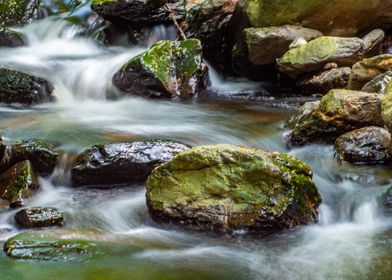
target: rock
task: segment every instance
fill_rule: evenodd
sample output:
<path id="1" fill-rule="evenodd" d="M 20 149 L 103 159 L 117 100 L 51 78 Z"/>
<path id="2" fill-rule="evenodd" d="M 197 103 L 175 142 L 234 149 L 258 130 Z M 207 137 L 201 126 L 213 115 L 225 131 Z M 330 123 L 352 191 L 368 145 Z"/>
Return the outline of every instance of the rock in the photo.
<path id="1" fill-rule="evenodd" d="M 363 40 L 358 38 L 344 38 L 323 36 L 311 41 L 304 45 L 290 50 L 283 55 L 277 62 L 279 67 L 279 71 L 294 79 L 303 74 L 315 72 L 322 70 L 325 64 L 331 62 L 336 62 L 341 67 L 346 66 L 350 66 L 362 59 L 365 53 L 365 46 Z"/>
<path id="2" fill-rule="evenodd" d="M 367 31 L 372 28 L 386 28 L 392 25 L 392 1 L 368 0 L 336 0 L 332 1 L 318 0 L 282 0 L 278 1 L 264 0 L 242 0 L 237 4 L 235 25 L 239 28 L 245 27 L 254 27 L 277 26 L 288 24 L 293 24 L 305 27 L 319 30 L 325 34 L 337 36 L 357 36 Z"/>
<path id="3" fill-rule="evenodd" d="M 117 23 L 129 25 L 136 27 L 150 26 L 155 24 L 172 23 L 169 12 L 164 8 L 164 4 L 168 4 L 171 10 L 175 12 L 176 19 L 181 21 L 184 16 L 184 6 L 182 1 L 170 0 L 131 0 L 133 1 L 125 0 L 93 0 L 90 7 L 98 14 L 108 20 Z"/>
<path id="4" fill-rule="evenodd" d="M 389 132 L 381 127 L 366 127 L 345 133 L 336 139 L 335 144 L 335 148 L 338 154 L 340 160 L 352 163 L 380 163 L 389 161 L 392 156 L 392 145 L 391 136 Z"/>
<path id="5" fill-rule="evenodd" d="M 0 103 L 11 104 L 18 104 L 26 106 L 45 102 L 53 100 L 51 94 L 53 90 L 52 85 L 48 82 L 40 78 L 34 77 L 25 73 L 19 71 L 3 68 L 0 67 Z"/>
<path id="6" fill-rule="evenodd" d="M 0 175 L 0 198 L 8 201 L 11 207 L 18 207 L 23 206 L 24 203 L 23 200 L 28 197 L 32 195 L 39 187 L 32 165 L 29 161 L 23 161 L 16 164 L 9 169 L 5 172 Z"/>
<path id="7" fill-rule="evenodd" d="M 39 5 L 39 1 L 33 0 L 2 0 L 0 3 L 0 25 L 8 27 L 9 26 L 23 25 L 33 18 L 38 9 Z"/>
<path id="8" fill-rule="evenodd" d="M 190 39 L 183 41 L 160 41 L 156 43 L 147 51 L 137 56 L 124 65 L 113 77 L 113 83 L 116 87 L 124 92 L 131 94 L 152 97 L 164 97 L 168 98 L 196 96 L 200 90 L 205 88 L 208 80 L 208 70 L 202 59 L 202 50 L 200 41 L 196 39 Z"/>
<path id="9" fill-rule="evenodd" d="M 385 93 L 386 88 L 388 84 L 392 79 L 392 71 L 388 71 L 384 73 L 377 76 L 367 83 L 365 84 L 361 90 L 361 91 L 366 92 L 372 92 L 381 93 L 381 94 Z"/>
<path id="10" fill-rule="evenodd" d="M 385 124 L 388 128 L 389 132 L 392 132 L 392 81 L 390 81 L 386 87 L 384 96 L 382 100 L 382 110 L 381 114 Z"/>
<path id="11" fill-rule="evenodd" d="M 0 162 L 0 171 L 4 171 L 13 165 L 21 161 L 25 160 L 29 160 L 33 166 L 36 172 L 41 175 L 50 175 L 53 171 L 56 166 L 58 158 L 58 153 L 54 151 L 52 146 L 49 144 L 37 139 L 30 139 L 28 140 L 24 140 L 19 143 L 14 144 L 9 146 L 5 149 L 5 153 L 2 158 Z"/>
<path id="12" fill-rule="evenodd" d="M 392 54 L 384 54 L 373 57 L 367 58 L 355 64 L 352 68 L 348 89 L 354 90 L 358 90 L 362 89 L 364 85 L 373 79 L 377 76 L 382 74 L 388 71 L 392 70 Z"/>
<path id="13" fill-rule="evenodd" d="M 187 150 L 189 147 L 179 143 L 167 141 L 149 141 L 145 142 L 119 143 L 93 146 L 80 155 L 71 171 L 72 177 L 72 182 L 74 186 L 89 185 L 104 185 L 127 184 L 132 184 L 138 182 L 144 181 L 155 167 L 169 160 L 175 155 L 180 152 Z"/>
<path id="14" fill-rule="evenodd" d="M 8 257 L 16 259 L 25 259 L 34 260 L 51 261 L 74 262 L 78 262 L 102 256 L 103 252 L 95 242 L 87 240 L 70 239 L 47 237 L 39 232 L 24 232 L 26 233 L 21 233 L 7 240 L 4 245 L 4 251 Z"/>
<path id="15" fill-rule="evenodd" d="M 187 38 L 196 38 L 201 41 L 204 55 L 208 60 L 211 63 L 222 71 L 230 66 L 228 62 L 231 56 L 231 49 L 227 41 L 229 29 L 228 29 L 231 18 L 238 0 L 190 0 L 185 7 L 186 12 L 186 16 L 184 24 L 187 28 Z"/>
<path id="16" fill-rule="evenodd" d="M 302 38 L 308 41 L 322 36 L 323 34 L 316 30 L 290 25 L 286 25 L 282 26 L 275 26 L 259 28 L 247 28 L 243 30 L 241 38 L 238 43 L 234 48 L 233 53 L 234 60 L 246 59 L 254 65 L 263 65 L 275 63 L 276 59 L 282 56 L 286 52 L 287 52 L 291 43 L 298 38 Z"/>
<path id="17" fill-rule="evenodd" d="M 391 186 L 381 194 L 380 201 L 385 210 L 387 210 L 392 211 L 392 186 Z"/>
<path id="18" fill-rule="evenodd" d="M 301 145 L 311 142 L 333 142 L 336 138 L 344 133 L 360 128 L 368 126 L 378 126 L 382 127 L 384 124 L 381 114 L 381 95 L 374 93 L 368 93 L 356 91 L 342 90 L 331 90 L 327 95 L 323 96 L 318 107 L 314 109 L 314 106 L 311 106 L 313 110 L 308 110 L 306 114 L 300 111 L 299 116 L 295 116 L 286 126 L 291 129 L 288 135 L 288 143 L 294 146 Z"/>
<path id="19" fill-rule="evenodd" d="M 211 229 L 219 231 L 229 231 L 242 229 L 267 232 L 287 229 L 315 222 L 317 218 L 317 207 L 322 200 L 312 179 L 312 171 L 306 164 L 289 155 L 248 148 L 237 147 L 229 145 L 214 145 L 194 148 L 179 154 L 167 163 L 155 169 L 148 178 L 146 199 L 150 213 L 156 219 L 194 226 L 200 229 Z"/>
<path id="20" fill-rule="evenodd" d="M 307 120 L 314 112 L 319 106 L 320 105 L 320 101 L 309 101 L 311 102 L 307 102 L 301 106 L 296 114 L 294 115 L 286 122 L 285 127 L 288 128 L 293 129 L 298 126 L 296 125 L 301 125 L 302 122 Z"/>
<path id="21" fill-rule="evenodd" d="M 380 46 L 379 53 L 380 54 L 392 54 L 392 35 L 386 35 Z"/>
<path id="22" fill-rule="evenodd" d="M 323 94 L 329 93 L 328 92 L 333 89 L 341 89 L 346 87 L 348 83 L 350 75 L 351 69 L 350 67 L 344 67 L 340 68 L 335 68 L 325 71 L 315 75 L 309 75 L 304 77 L 297 81 L 296 85 L 300 89 L 301 93 L 306 95 L 318 93 Z"/>
<path id="23" fill-rule="evenodd" d="M 7 28 L 2 28 L 0 25 L 0 47 L 17 47 L 22 46 L 25 44 L 24 41 L 23 36 L 20 34 Z"/>
<path id="24" fill-rule="evenodd" d="M 378 51 L 385 37 L 385 33 L 383 30 L 379 29 L 375 29 L 362 38 L 364 42 L 366 51 L 368 53 L 378 54 Z"/>
<path id="25" fill-rule="evenodd" d="M 17 224 L 22 227 L 26 228 L 45 227 L 58 226 L 62 226 L 64 222 L 64 215 L 55 208 L 47 207 L 34 207 L 32 208 L 26 208 L 21 210 L 15 214 L 14 218 Z"/>
<path id="26" fill-rule="evenodd" d="M 298 38 L 297 38 L 289 45 L 289 49 L 293 49 L 307 44 L 307 40 L 304 39 L 306 38 L 300 37 Z M 283 52 L 282 55 L 284 54 Z"/>

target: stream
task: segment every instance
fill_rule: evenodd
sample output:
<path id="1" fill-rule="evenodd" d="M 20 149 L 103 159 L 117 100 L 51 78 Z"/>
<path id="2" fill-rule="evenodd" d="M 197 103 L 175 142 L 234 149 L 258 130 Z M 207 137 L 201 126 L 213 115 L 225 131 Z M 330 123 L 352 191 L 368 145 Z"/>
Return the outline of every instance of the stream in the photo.
<path id="1" fill-rule="evenodd" d="M 28 138 L 40 138 L 54 143 L 65 152 L 53 175 L 47 178 L 39 178 L 42 187 L 37 195 L 26 201 L 26 206 L 53 206 L 66 213 L 65 227 L 57 230 L 64 237 L 80 237 L 110 243 L 107 254 L 101 258 L 79 263 L 46 262 L 13 260 L 0 253 L 0 279 L 163 279 L 374 279 L 391 279 L 392 267 L 392 219 L 380 210 L 377 199 L 380 193 L 391 181 L 391 166 L 355 166 L 339 163 L 334 156 L 333 146 L 312 145 L 288 151 L 282 138 L 284 121 L 294 112 L 291 106 L 269 106 L 259 102 L 242 102 L 208 99 L 181 101 L 152 100 L 135 97 L 112 98 L 119 95 L 111 84 L 111 78 L 123 63 L 146 49 L 133 47 L 109 47 L 89 38 L 78 36 L 79 28 L 58 16 L 51 16 L 19 29 L 28 39 L 28 46 L 10 49 L 0 47 L 0 64 L 42 77 L 54 84 L 57 102 L 36 106 L 28 109 L 0 107 L 0 127 L 6 143 Z M 145 202 L 145 191 L 142 185 L 108 189 L 78 189 L 70 187 L 66 162 L 69 158 L 94 144 L 149 139 L 170 139 L 194 146 L 207 144 L 226 143 L 289 152 L 309 164 L 314 172 L 314 180 L 324 201 L 319 209 L 319 223 L 291 231 L 262 237 L 244 235 L 241 231 L 231 235 L 218 235 L 184 230 L 180 228 L 156 223 L 150 219 Z M 226 81 L 211 69 L 211 90 L 226 94 L 254 88 L 257 84 L 241 80 Z M 0 243 L 19 232 L 13 220 L 16 211 L 0 207 Z M 171 36 L 158 28 L 154 34 L 159 39 Z"/>

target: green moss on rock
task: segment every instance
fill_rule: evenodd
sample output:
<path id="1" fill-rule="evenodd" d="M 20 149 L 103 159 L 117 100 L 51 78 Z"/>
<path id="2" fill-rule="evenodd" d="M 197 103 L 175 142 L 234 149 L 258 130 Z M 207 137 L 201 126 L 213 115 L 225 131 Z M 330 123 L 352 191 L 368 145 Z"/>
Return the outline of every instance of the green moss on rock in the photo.
<path id="1" fill-rule="evenodd" d="M 312 180 L 312 172 L 308 166 L 295 158 L 291 156 L 278 153 L 272 153 L 261 150 L 224 145 L 215 146 L 204 146 L 191 149 L 178 155 L 171 161 L 155 169 L 147 181 L 147 203 L 152 214 L 155 218 L 195 225 L 201 228 L 213 229 L 221 231 L 240 229 L 271 231 L 281 230 L 313 222 L 317 219 L 316 207 L 322 201 Z"/>
<path id="2" fill-rule="evenodd" d="M 2 0 L 0 3 L 0 25 L 7 26 L 11 26 L 25 24 L 28 20 L 32 18 L 35 12 L 38 7 L 39 1 L 31 0 Z"/>

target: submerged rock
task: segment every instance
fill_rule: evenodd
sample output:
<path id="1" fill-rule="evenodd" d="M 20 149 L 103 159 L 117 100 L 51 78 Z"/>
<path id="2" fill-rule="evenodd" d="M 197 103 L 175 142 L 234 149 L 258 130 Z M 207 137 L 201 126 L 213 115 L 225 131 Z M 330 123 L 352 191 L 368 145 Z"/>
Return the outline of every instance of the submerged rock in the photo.
<path id="1" fill-rule="evenodd" d="M 0 103 L 10 104 L 31 105 L 38 103 L 46 102 L 53 100 L 51 95 L 53 88 L 51 84 L 43 79 L 35 77 L 25 73 L 19 71 L 3 68 L 0 67 Z"/>
<path id="2" fill-rule="evenodd" d="M 388 84 L 392 79 L 392 71 L 387 71 L 389 72 L 386 72 L 377 76 L 370 81 L 364 85 L 361 91 L 368 92 L 376 92 L 382 94 L 384 94 L 387 86 Z"/>
<path id="3" fill-rule="evenodd" d="M 368 58 L 367 58 L 353 65 L 348 87 L 346 88 L 353 90 L 359 90 L 363 88 L 365 84 L 369 82 L 376 77 L 392 69 L 392 54 L 384 54 Z"/>
<path id="4" fill-rule="evenodd" d="M 312 179 L 312 171 L 306 164 L 289 155 L 248 148 L 237 147 L 229 145 L 214 145 L 194 148 L 179 154 L 167 163 L 155 169 L 148 178 L 146 199 L 150 212 L 155 219 L 196 226 L 201 229 L 211 229 L 219 231 L 229 231 L 241 229 L 260 231 L 278 231 L 315 222 L 317 218 L 317 207 L 322 200 Z"/>
<path id="5" fill-rule="evenodd" d="M 381 94 L 344 90 L 331 90 L 327 95 L 323 96 L 318 107 L 312 106 L 312 110 L 308 110 L 305 115 L 302 111 L 290 121 L 287 126 L 291 130 L 288 135 L 288 142 L 292 145 L 302 145 L 311 142 L 331 142 L 344 133 L 359 128 L 370 126 L 378 126 L 382 127 L 384 124 L 381 114 Z"/>
<path id="6" fill-rule="evenodd" d="M 208 78 L 208 70 L 203 62 L 202 55 L 202 50 L 200 41 L 196 39 L 191 39 L 183 41 L 160 41 L 155 44 L 147 51 L 139 55 L 132 59 L 119 70 L 113 77 L 113 84 L 122 91 L 130 94 L 151 97 L 164 97 L 168 98 L 183 97 L 188 97 L 197 95 L 200 90 L 205 88 Z"/>
<path id="7" fill-rule="evenodd" d="M 66 262 L 81 261 L 102 256 L 103 252 L 95 242 L 86 240 L 64 239 L 63 238 L 47 237 L 39 233 L 29 232 L 21 233 L 7 240 L 4 245 L 4 251 L 6 255 L 12 258 L 19 259 L 39 260 L 48 261 L 62 261 Z"/>
<path id="8" fill-rule="evenodd" d="M 26 208 L 21 210 L 15 214 L 14 218 L 17 224 L 22 227 L 26 228 L 45 227 L 58 226 L 62 226 L 64 222 L 64 216 L 60 211 L 55 208 L 49 207 L 34 207 L 30 208 Z"/>
<path id="9" fill-rule="evenodd" d="M 16 164 L 9 169 L 5 172 L 0 175 L 0 198 L 8 201 L 11 207 L 18 207 L 23 206 L 24 203 L 23 200 L 28 197 L 32 195 L 39 187 L 32 165 L 29 161 L 23 161 Z"/>
<path id="10" fill-rule="evenodd" d="M 29 160 L 33 166 L 36 172 L 41 175 L 50 175 L 53 171 L 56 166 L 58 158 L 58 153 L 54 151 L 52 146 L 49 144 L 37 139 L 30 139 L 28 140 L 24 140 L 18 143 L 11 145 L 7 147 L 4 155 L 0 162 L 0 171 L 7 169 L 14 164 L 21 161 L 25 160 Z"/>
<path id="11" fill-rule="evenodd" d="M 366 127 L 343 134 L 335 140 L 335 148 L 338 154 L 340 160 L 352 163 L 380 163 L 389 161 L 392 156 L 392 142 L 390 133 L 385 129 L 378 127 Z"/>
<path id="12" fill-rule="evenodd" d="M 72 182 L 74 186 L 89 185 L 103 185 L 130 184 L 143 181 L 147 178 L 153 169 L 157 166 L 172 159 L 177 153 L 187 150 L 189 147 L 179 143 L 167 141 L 149 141 L 145 142 L 119 143 L 93 146 L 80 155 L 71 171 L 72 177 Z"/>

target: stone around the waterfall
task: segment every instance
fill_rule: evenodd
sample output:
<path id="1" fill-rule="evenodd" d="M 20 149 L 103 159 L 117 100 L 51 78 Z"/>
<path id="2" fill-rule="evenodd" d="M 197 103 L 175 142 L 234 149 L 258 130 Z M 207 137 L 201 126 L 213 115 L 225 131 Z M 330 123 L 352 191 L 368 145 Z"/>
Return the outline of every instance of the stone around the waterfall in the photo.
<path id="1" fill-rule="evenodd" d="M 147 51 L 137 56 L 124 65 L 113 77 L 113 84 L 122 91 L 130 94 L 156 98 L 161 97 L 171 98 L 196 96 L 200 90 L 205 88 L 208 80 L 208 70 L 202 59 L 202 49 L 200 41 L 196 39 L 189 39 L 184 41 L 169 41 L 165 40 L 157 42 Z"/>
<path id="2" fill-rule="evenodd" d="M 0 3 L 0 26 L 12 26 L 21 25 L 27 23 L 30 19 L 34 17 L 36 12 L 39 7 L 39 1 L 33 0 L 2 0 Z"/>
<path id="3" fill-rule="evenodd" d="M 0 47 L 16 47 L 23 46 L 25 43 L 22 35 L 7 28 L 2 28 L 0 24 Z"/>
<path id="4" fill-rule="evenodd" d="M 378 126 L 382 127 L 384 124 L 381 114 L 381 95 L 376 93 L 368 93 L 356 91 L 342 90 L 331 90 L 327 95 L 323 96 L 318 107 L 314 108 L 305 114 L 299 111 L 300 119 L 296 115 L 287 127 L 291 129 L 288 135 L 288 142 L 292 145 L 302 145 L 311 142 L 333 142 L 336 138 L 344 133 L 360 128 L 368 126 Z"/>
<path id="5" fill-rule="evenodd" d="M 382 117 L 386 126 L 387 126 L 390 133 L 392 132 L 392 81 L 390 81 L 386 87 L 384 96 L 382 100 Z"/>
<path id="6" fill-rule="evenodd" d="M 383 74 L 388 71 L 392 70 L 392 54 L 385 54 L 367 58 L 353 65 L 348 86 L 347 88 L 353 90 L 361 90 L 364 86 L 367 83 L 379 75 Z"/>
<path id="7" fill-rule="evenodd" d="M 365 84 L 361 91 L 366 92 L 375 92 L 379 93 L 384 94 L 387 86 L 388 84 L 392 79 L 392 71 L 388 71 L 384 73 L 379 75 L 374 78 L 369 82 Z"/>
<path id="8" fill-rule="evenodd" d="M 56 166 L 58 158 L 58 153 L 54 151 L 52 146 L 49 144 L 37 139 L 31 139 L 27 140 L 24 140 L 18 143 L 9 146 L 5 149 L 5 153 L 2 158 L 0 162 L 0 171 L 3 171 L 7 169 L 18 162 L 25 160 L 29 160 L 33 166 L 36 172 L 41 175 L 50 175 L 53 171 Z"/>
<path id="9" fill-rule="evenodd" d="M 32 195 L 39 187 L 32 165 L 29 161 L 24 161 L 16 164 L 9 169 L 7 171 L 0 175 L 0 198 L 8 201 L 11 207 L 19 207 L 24 205 L 24 199 Z"/>
<path id="10" fill-rule="evenodd" d="M 26 208 L 21 210 L 15 214 L 14 218 L 17 224 L 22 227 L 27 228 L 43 227 L 60 226 L 64 225 L 64 217 L 62 213 L 58 209 L 50 207 L 33 207 L 31 208 Z"/>
<path id="11" fill-rule="evenodd" d="M 387 210 L 392 211 L 392 186 L 386 190 L 386 191 L 382 193 L 381 198 L 381 202 L 383 207 Z"/>
<path id="12" fill-rule="evenodd" d="M 335 142 L 335 148 L 340 160 L 358 164 L 367 163 L 381 163 L 389 161 L 392 156 L 392 142 L 390 133 L 385 129 L 378 127 L 367 127 L 359 129 L 344 134 L 337 138 Z"/>
<path id="13" fill-rule="evenodd" d="M 322 94 L 327 94 L 330 90 L 335 89 L 341 89 L 346 87 L 348 83 L 350 75 L 351 69 L 350 67 L 343 67 L 341 68 L 334 68 L 320 73 L 315 75 L 309 75 L 302 78 L 297 82 L 297 86 L 302 94 L 308 95 L 317 93 Z"/>
<path id="14" fill-rule="evenodd" d="M 104 251 L 93 241 L 85 240 L 57 238 L 49 236 L 44 236 L 43 234 L 34 232 L 24 232 L 12 237 L 6 241 L 3 248 L 6 255 L 12 258 L 19 259 L 50 261 L 71 262 L 78 262 L 102 256 Z"/>
<path id="15" fill-rule="evenodd" d="M 279 67 L 279 71 L 294 79 L 301 75 L 322 70 L 325 64 L 331 62 L 336 62 L 341 67 L 346 66 L 350 66 L 362 59 L 365 53 L 365 45 L 363 40 L 358 38 L 346 38 L 323 36 L 311 41 L 304 45 L 290 50 L 283 55 L 277 62 Z"/>
<path id="16" fill-rule="evenodd" d="M 35 77 L 19 71 L 4 68 L 0 68 L 0 103 L 11 104 L 17 104 L 25 106 L 49 101 L 53 100 L 51 94 L 53 90 L 52 85 L 47 81 L 43 79 Z"/>
<path id="17" fill-rule="evenodd" d="M 154 219 L 161 221 L 168 221 L 203 229 L 221 231 L 246 230 L 262 232 L 273 232 L 291 228 L 315 222 L 317 218 L 317 208 L 321 201 L 320 195 L 312 179 L 312 171 L 307 165 L 294 157 L 286 154 L 269 152 L 263 150 L 225 145 L 213 145 L 193 148 L 177 155 L 170 161 L 155 169 L 148 178 L 146 199 L 149 210 Z"/>
<path id="18" fill-rule="evenodd" d="M 132 1 L 122 0 L 93 0 L 90 7 L 98 14 L 108 20 L 117 23 L 123 23 L 137 27 L 149 26 L 159 24 L 172 23 L 171 15 L 168 10 L 165 9 L 165 5 L 168 4 L 176 19 L 180 21 L 184 16 L 184 5 L 182 1 L 170 0 L 136 0 Z"/>
<path id="19" fill-rule="evenodd" d="M 187 150 L 189 147 L 179 143 L 167 141 L 148 141 L 144 142 L 119 143 L 94 146 L 83 153 L 78 157 L 74 166 L 71 171 L 72 177 L 72 182 L 74 186 L 102 185 L 130 184 L 144 181 L 155 167 L 172 159 L 173 156 L 180 152 Z"/>

